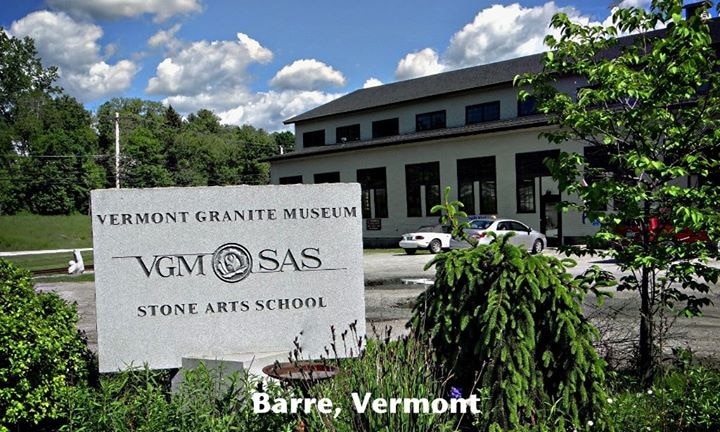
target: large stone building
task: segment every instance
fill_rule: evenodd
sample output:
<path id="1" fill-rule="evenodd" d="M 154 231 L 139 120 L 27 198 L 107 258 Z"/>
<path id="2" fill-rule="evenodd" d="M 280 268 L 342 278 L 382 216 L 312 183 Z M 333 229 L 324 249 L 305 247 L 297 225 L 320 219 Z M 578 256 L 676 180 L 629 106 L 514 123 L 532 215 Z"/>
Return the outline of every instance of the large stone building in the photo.
<path id="1" fill-rule="evenodd" d="M 578 214 L 559 215 L 553 206 L 562 198 L 542 161 L 561 150 L 538 136 L 548 126 L 544 116 L 535 113 L 533 104 L 517 102 L 518 89 L 511 83 L 517 74 L 538 71 L 540 57 L 536 55 L 358 90 L 286 121 L 295 125 L 296 151 L 271 159 L 271 180 L 273 184 L 340 182 L 359 182 L 362 187 L 362 210 L 365 221 L 364 238 L 367 245 L 396 245 L 402 233 L 415 230 L 421 225 L 436 223 L 439 217 L 429 210 L 442 199 L 443 190 L 449 185 L 453 197 L 462 201 L 468 214 L 494 214 L 518 219 L 547 234 L 551 242 L 563 237 L 584 235 L 592 231 L 592 226 Z M 569 80 L 561 84 L 574 91 L 581 83 Z"/>

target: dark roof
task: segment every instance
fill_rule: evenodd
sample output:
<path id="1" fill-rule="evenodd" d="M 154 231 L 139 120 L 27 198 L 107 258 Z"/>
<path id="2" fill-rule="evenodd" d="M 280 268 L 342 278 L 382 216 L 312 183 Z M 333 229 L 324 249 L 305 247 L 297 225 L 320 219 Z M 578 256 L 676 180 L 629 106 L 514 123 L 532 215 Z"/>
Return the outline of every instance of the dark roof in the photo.
<path id="1" fill-rule="evenodd" d="M 471 67 L 374 87 L 357 90 L 311 110 L 286 120 L 285 124 L 296 123 L 312 119 L 386 106 L 426 98 L 466 91 L 472 89 L 488 87 L 500 84 L 510 83 L 519 74 L 540 72 L 540 61 L 542 54 L 528 56 L 479 66 Z"/>

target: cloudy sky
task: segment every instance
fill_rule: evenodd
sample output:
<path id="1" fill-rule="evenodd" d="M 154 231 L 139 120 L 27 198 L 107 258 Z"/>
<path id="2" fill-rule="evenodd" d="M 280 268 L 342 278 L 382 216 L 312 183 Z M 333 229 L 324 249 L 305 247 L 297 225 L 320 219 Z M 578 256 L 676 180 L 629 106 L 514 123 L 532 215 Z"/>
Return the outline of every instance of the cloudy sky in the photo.
<path id="1" fill-rule="evenodd" d="M 499 1 L 469 0 L 367 0 L 361 1 L 313 0 L 1 0 L 0 25 L 14 37 L 31 36 L 45 65 L 57 65 L 60 71 L 60 86 L 92 110 L 112 97 L 134 97 L 162 101 L 185 115 L 205 107 L 217 113 L 224 123 L 260 127 L 270 131 L 286 129 L 282 121 L 356 89 L 541 52 L 550 17 L 560 9 L 581 22 L 605 22 L 617 0 L 545 2 L 541 0 Z M 650 0 L 623 0 L 624 4 L 646 6 Z"/>

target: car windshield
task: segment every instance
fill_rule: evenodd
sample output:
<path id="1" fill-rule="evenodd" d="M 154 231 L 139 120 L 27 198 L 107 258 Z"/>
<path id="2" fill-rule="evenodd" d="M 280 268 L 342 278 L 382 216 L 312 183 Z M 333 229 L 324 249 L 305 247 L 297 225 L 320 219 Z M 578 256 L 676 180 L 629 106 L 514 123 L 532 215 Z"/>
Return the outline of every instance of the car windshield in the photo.
<path id="1" fill-rule="evenodd" d="M 416 231 L 419 232 L 440 232 L 440 230 L 438 227 L 434 226 L 422 226 Z"/>
<path id="2" fill-rule="evenodd" d="M 473 229 L 487 229 L 491 226 L 490 225 L 495 221 L 491 220 L 477 219 L 479 220 L 474 220 L 470 222 L 470 228 Z"/>

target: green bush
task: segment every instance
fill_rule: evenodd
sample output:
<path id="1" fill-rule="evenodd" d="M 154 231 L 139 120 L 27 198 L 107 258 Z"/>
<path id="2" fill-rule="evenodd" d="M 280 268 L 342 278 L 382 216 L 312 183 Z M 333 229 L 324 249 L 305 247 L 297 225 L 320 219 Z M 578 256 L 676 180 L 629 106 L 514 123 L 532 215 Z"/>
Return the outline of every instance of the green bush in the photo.
<path id="1" fill-rule="evenodd" d="M 610 405 L 609 415 L 613 418 L 618 431 L 638 432 L 655 431 L 694 432 L 714 432 L 720 430 L 720 370 L 688 364 L 671 370 L 656 377 L 654 384 L 650 389 L 645 389 L 637 383 L 620 382 Z"/>
<path id="2" fill-rule="evenodd" d="M 583 315 L 581 304 L 587 291 L 608 282 L 608 275 L 595 269 L 580 278 L 573 279 L 565 268 L 575 263 L 570 260 L 561 260 L 545 255 L 532 255 L 508 242 L 509 237 L 501 237 L 490 244 L 438 254 L 430 264 L 436 267 L 436 282 L 418 298 L 411 323 L 413 330 L 429 342 L 440 365 L 454 373 L 456 385 L 465 387 L 464 392 L 475 391 L 481 395 L 484 402 L 482 413 L 475 421 L 480 431 L 518 429 L 528 426 L 542 425 L 545 430 L 563 430 L 594 425 L 593 430 L 611 429 L 605 416 L 604 363 L 592 346 L 599 333 Z M 462 225 L 457 222 L 459 203 L 453 202 L 440 207 L 446 211 L 457 237 L 463 236 Z"/>
<path id="3" fill-rule="evenodd" d="M 370 431 L 387 431 L 400 432 L 454 430 L 459 421 L 459 417 L 450 413 L 375 413 L 368 407 L 365 412 L 359 412 L 353 404 L 352 395 L 362 400 L 366 393 L 370 393 L 372 399 L 381 398 L 426 398 L 431 401 L 437 398 L 450 399 L 449 388 L 433 374 L 433 360 L 431 354 L 423 344 L 411 337 L 403 337 L 394 340 L 390 339 L 389 334 L 382 340 L 368 339 L 366 345 L 362 347 L 364 339 L 359 339 L 352 337 L 353 332 L 343 334 L 343 343 L 360 349 L 358 357 L 339 360 L 335 359 L 333 363 L 339 367 L 339 373 L 334 378 L 315 385 L 306 390 L 312 397 L 331 399 L 334 407 L 342 409 L 336 419 L 334 414 L 321 414 L 315 411 L 303 419 L 309 431 L 335 431 L 339 432 Z"/>
<path id="4" fill-rule="evenodd" d="M 61 417 L 60 403 L 68 386 L 86 380 L 88 376 L 88 362 L 91 358 L 85 340 L 76 327 L 78 319 L 76 310 L 54 293 L 39 293 L 35 291 L 30 273 L 0 259 L 0 431 L 38 429 L 46 427 Z"/>
<path id="5" fill-rule="evenodd" d="M 171 432 L 244 432 L 291 431 L 298 420 L 292 416 L 272 413 L 255 414 L 249 396 L 259 386 L 264 386 L 263 390 L 274 397 L 289 397 L 287 393 L 278 386 L 271 383 L 263 384 L 260 379 L 240 373 L 226 374 L 220 370 L 206 368 L 202 365 L 195 369 L 183 371 L 183 382 L 174 393 L 169 393 L 169 376 L 168 371 L 130 370 L 115 374 L 103 375 L 99 387 L 79 386 L 68 392 L 64 407 L 68 422 L 59 430 L 68 432 L 75 431 L 152 432 L 156 431 Z"/>

